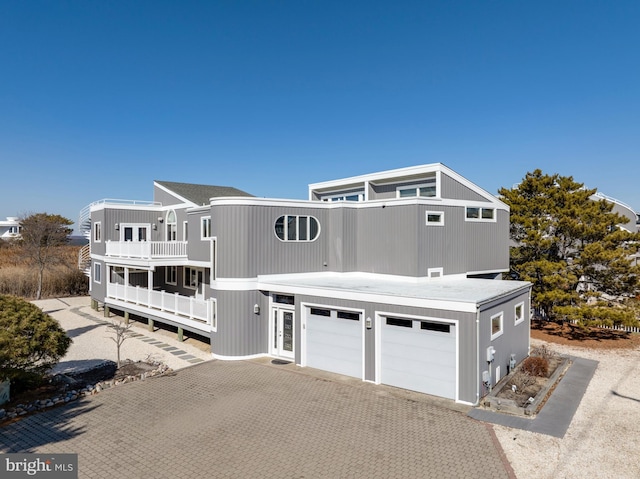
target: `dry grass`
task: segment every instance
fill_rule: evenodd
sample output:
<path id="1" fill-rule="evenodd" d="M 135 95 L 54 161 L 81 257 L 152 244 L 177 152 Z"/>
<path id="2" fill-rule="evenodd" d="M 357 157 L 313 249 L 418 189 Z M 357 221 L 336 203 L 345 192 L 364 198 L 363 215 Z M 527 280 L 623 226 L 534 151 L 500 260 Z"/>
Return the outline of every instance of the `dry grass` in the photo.
<path id="1" fill-rule="evenodd" d="M 0 242 L 0 294 L 14 295 L 28 299 L 35 298 L 37 287 L 37 269 L 29 264 L 22 254 L 22 249 L 16 244 Z M 88 294 L 88 278 L 77 267 L 79 246 L 62 246 L 61 253 L 63 260 L 60 264 L 53 266 L 44 272 L 42 298 L 77 296 Z"/>

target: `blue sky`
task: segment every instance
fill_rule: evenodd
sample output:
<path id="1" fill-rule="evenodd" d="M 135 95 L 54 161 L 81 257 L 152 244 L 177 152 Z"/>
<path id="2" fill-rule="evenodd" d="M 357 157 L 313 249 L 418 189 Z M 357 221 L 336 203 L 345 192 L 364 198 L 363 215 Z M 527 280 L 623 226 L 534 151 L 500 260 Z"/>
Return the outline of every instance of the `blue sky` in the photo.
<path id="1" fill-rule="evenodd" d="M 440 161 L 490 192 L 515 183 L 534 169 L 571 176 L 640 210 L 640 2 L 634 1 L 332 1 L 26 1 L 3 0 L 0 5 L 0 219 L 30 212 L 59 213 L 75 221 L 82 206 L 101 198 L 152 199 L 152 181 L 161 180 L 234 186 L 260 197 L 306 198 L 308 183 Z"/>

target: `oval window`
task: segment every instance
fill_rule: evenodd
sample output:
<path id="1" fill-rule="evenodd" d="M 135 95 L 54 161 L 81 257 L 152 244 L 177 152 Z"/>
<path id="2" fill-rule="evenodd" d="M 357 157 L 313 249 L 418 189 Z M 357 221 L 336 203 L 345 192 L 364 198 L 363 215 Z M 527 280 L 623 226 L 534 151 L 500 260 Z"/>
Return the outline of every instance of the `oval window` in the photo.
<path id="1" fill-rule="evenodd" d="M 313 241 L 318 237 L 320 228 L 318 220 L 314 217 L 310 216 L 284 215 L 277 218 L 274 227 L 276 236 L 282 241 Z"/>

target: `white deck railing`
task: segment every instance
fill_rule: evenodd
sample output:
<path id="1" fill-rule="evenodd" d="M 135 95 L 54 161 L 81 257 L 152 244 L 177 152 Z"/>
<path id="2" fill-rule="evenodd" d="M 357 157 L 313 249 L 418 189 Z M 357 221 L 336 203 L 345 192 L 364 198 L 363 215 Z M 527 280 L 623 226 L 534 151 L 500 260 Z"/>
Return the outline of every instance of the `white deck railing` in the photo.
<path id="1" fill-rule="evenodd" d="M 143 241 L 139 242 L 129 241 L 109 241 L 106 241 L 106 255 L 112 257 L 150 259 L 163 258 L 187 257 L 187 242 L 183 241 Z"/>
<path id="2" fill-rule="evenodd" d="M 110 298 L 133 304 L 134 305 L 172 314 L 178 316 L 175 321 L 180 322 L 180 317 L 190 320 L 198 322 L 199 329 L 204 329 L 205 324 L 210 328 L 214 323 L 215 308 L 213 300 L 197 299 L 193 297 L 183 296 L 176 293 L 169 293 L 162 291 L 157 291 L 137 286 L 128 286 L 112 283 L 107 283 L 107 296 Z"/>

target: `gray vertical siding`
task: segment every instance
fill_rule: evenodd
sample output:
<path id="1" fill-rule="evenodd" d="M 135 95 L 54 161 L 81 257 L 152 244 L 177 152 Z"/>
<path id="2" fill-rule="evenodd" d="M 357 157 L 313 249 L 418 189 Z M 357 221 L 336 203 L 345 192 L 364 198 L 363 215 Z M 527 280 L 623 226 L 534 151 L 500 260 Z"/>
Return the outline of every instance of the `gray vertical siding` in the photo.
<path id="1" fill-rule="evenodd" d="M 492 367 L 494 372 L 496 366 L 500 366 L 502 377 L 507 376 L 510 354 L 515 354 L 517 363 L 519 363 L 529 355 L 530 315 L 530 289 L 518 293 L 483 306 L 480 311 L 481 321 L 479 359 L 482 369 L 487 369 L 486 350 L 490 345 L 496 349 Z M 500 312 L 504 313 L 503 334 L 491 342 L 491 317 Z M 515 326 L 515 305 L 524 301 L 524 321 Z M 492 377 L 496 377 L 492 371 Z"/>
<path id="2" fill-rule="evenodd" d="M 452 178 L 443 172 L 441 175 L 441 198 L 448 198 L 475 201 L 480 201 L 487 202 L 488 200 L 484 197 L 456 180 Z"/>
<path id="3" fill-rule="evenodd" d="M 218 305 L 217 330 L 211 334 L 211 340 L 212 352 L 218 355 L 231 357 L 236 356 L 249 356 L 267 353 L 268 343 L 267 330 L 269 322 L 269 314 L 264 295 L 258 291 L 216 291 Z M 254 304 L 261 305 L 260 315 L 254 313 Z"/>
<path id="4" fill-rule="evenodd" d="M 381 204 L 380 208 L 366 208 L 358 210 L 358 246 L 357 250 L 358 260 L 358 271 L 374 273 L 416 276 L 418 271 L 415 254 L 418 250 L 417 243 L 418 216 L 417 205 L 394 206 L 390 205 L 383 208 Z"/>
<path id="5" fill-rule="evenodd" d="M 154 189 L 153 194 L 154 201 L 158 202 L 165 206 L 180 204 L 184 204 L 184 200 L 178 198 L 174 195 L 169 193 L 162 189 L 154 185 Z"/>

